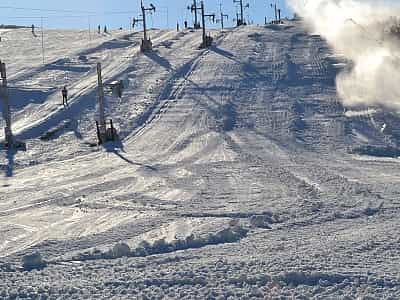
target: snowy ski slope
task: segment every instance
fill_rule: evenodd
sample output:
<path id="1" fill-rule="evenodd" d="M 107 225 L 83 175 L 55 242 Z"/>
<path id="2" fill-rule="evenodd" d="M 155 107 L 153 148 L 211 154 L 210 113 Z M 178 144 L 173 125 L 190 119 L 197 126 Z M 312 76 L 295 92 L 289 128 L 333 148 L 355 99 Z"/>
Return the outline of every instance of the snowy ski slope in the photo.
<path id="1" fill-rule="evenodd" d="M 35 38 L 28 29 L 1 30 L 0 59 L 7 63 L 15 132 L 18 138 L 27 142 L 27 151 L 0 151 L 0 299 L 52 297 L 56 299 L 163 299 L 280 299 L 400 299 L 399 208 L 398 114 L 380 109 L 345 110 L 336 94 L 335 79 L 337 73 L 352 66 L 339 55 L 335 55 L 321 37 L 307 33 L 301 22 L 288 21 L 285 25 L 252 26 L 213 32 L 214 46 L 200 50 L 201 32 L 152 30 L 154 52 L 139 54 L 140 33 L 121 31 L 89 36 L 87 31 L 45 31 L 45 61 L 43 65 L 40 31 Z M 123 80 L 126 87 L 121 101 L 107 92 L 107 115 L 116 125 L 122 142 L 96 146 L 96 62 L 102 62 L 105 82 Z M 26 273 L 21 266 L 22 257 L 38 251 L 48 263 L 46 268 Z M 65 84 L 70 90 L 70 107 L 63 109 L 60 90 Z"/>

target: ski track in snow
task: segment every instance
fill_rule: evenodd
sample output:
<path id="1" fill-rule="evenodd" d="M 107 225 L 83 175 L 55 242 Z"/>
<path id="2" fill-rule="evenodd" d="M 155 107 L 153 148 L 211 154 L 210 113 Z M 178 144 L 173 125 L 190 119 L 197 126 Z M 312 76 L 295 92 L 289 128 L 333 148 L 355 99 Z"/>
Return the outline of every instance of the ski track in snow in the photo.
<path id="1" fill-rule="evenodd" d="M 400 142 L 398 115 L 378 108 L 347 111 L 341 105 L 335 90 L 335 74 L 348 66 L 340 56 L 336 56 L 321 37 L 308 34 L 300 22 L 288 21 L 286 25 L 251 26 L 212 32 L 215 44 L 208 49 L 199 49 L 202 32 L 151 30 L 154 52 L 139 54 L 140 33 L 120 31 L 105 35 L 92 34 L 91 41 L 85 31 L 45 31 L 45 62 L 43 66 L 39 40 L 26 29 L 1 31 L 0 59 L 7 62 L 15 133 L 27 143 L 27 152 L 0 151 L 0 298 L 52 296 L 62 299 L 87 298 L 147 299 L 153 296 L 169 299 L 246 299 L 276 297 L 307 299 L 400 299 L 398 218 L 400 213 L 398 159 L 391 154 Z M 93 147 L 96 140 L 96 62 L 102 62 L 104 81 L 123 80 L 126 85 L 121 101 L 106 92 L 106 117 L 114 120 L 122 142 Z M 22 272 L 21 257 L 37 250 L 49 264 L 42 271 Z M 69 109 L 60 107 L 60 89 L 67 84 L 71 95 Z M 129 247 L 131 257 L 116 252 L 121 241 Z"/>

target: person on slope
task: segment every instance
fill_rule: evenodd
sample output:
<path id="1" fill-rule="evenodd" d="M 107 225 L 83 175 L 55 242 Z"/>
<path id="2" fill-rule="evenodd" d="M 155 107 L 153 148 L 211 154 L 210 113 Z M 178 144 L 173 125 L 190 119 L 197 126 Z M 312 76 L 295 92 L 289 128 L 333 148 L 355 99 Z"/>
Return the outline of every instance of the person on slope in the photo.
<path id="1" fill-rule="evenodd" d="M 122 96 L 122 95 L 124 87 L 123 80 L 120 80 L 118 86 L 118 91 L 117 89 L 118 95 L 118 96 L 121 102 Z"/>
<path id="2" fill-rule="evenodd" d="M 63 105 L 66 106 L 68 106 L 68 91 L 66 86 L 64 86 L 62 90 Z"/>

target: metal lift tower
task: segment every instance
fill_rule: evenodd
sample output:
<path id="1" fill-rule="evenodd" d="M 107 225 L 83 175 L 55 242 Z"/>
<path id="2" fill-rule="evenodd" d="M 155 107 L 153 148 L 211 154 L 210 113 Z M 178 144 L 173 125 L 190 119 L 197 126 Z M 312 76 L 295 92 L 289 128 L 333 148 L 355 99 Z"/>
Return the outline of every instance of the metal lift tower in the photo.
<path id="1" fill-rule="evenodd" d="M 213 40 L 211 36 L 207 36 L 206 34 L 205 19 L 206 17 L 211 18 L 212 21 L 215 22 L 215 14 L 205 14 L 204 3 L 202 0 L 201 3 L 200 7 L 198 7 L 192 6 L 191 8 L 192 12 L 195 12 L 199 10 L 201 11 L 202 21 L 202 27 L 203 31 L 201 48 L 206 48 L 212 45 L 212 40 Z"/>
<path id="2" fill-rule="evenodd" d="M 144 33 L 144 37 L 142 40 L 141 48 L 140 48 L 142 52 L 151 51 L 152 49 L 152 44 L 151 40 L 147 36 L 147 32 L 146 13 L 149 12 L 154 12 L 156 11 L 156 7 L 152 4 L 151 3 L 147 9 L 144 5 L 142 0 L 141 2 L 141 8 L 142 12 L 141 19 L 138 19 L 134 18 L 133 21 L 133 27 L 134 27 L 136 23 L 142 22 L 143 23 Z"/>

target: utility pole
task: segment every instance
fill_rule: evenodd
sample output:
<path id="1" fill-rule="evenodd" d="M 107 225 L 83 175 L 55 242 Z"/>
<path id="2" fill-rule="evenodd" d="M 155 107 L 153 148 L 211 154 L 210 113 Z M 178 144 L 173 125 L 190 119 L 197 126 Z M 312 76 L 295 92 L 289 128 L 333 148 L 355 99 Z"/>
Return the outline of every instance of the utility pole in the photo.
<path id="1" fill-rule="evenodd" d="M 149 40 L 147 38 L 147 33 L 146 18 L 146 10 L 143 4 L 143 2 L 141 2 L 141 7 L 143 19 L 144 35 L 144 39 L 145 41 Z"/>
<path id="2" fill-rule="evenodd" d="M 97 134 L 100 145 L 108 141 L 114 141 L 117 136 L 117 132 L 114 127 L 112 120 L 109 121 L 111 127 L 107 128 L 107 122 L 105 116 L 105 101 L 103 81 L 102 76 L 102 72 L 101 63 L 97 63 L 98 86 L 98 91 L 99 113 L 99 121 L 96 121 Z"/>
<path id="3" fill-rule="evenodd" d="M 212 45 L 212 37 L 206 35 L 205 19 L 206 17 L 211 18 L 214 23 L 215 19 L 215 14 L 205 14 L 204 3 L 202 0 L 201 3 L 200 7 L 192 6 L 190 10 L 196 14 L 199 9 L 201 11 L 202 21 L 202 30 L 203 28 L 202 41 L 201 48 L 206 48 Z"/>
<path id="4" fill-rule="evenodd" d="M 271 8 L 275 9 L 274 10 L 275 18 L 275 23 L 279 22 L 278 21 L 277 11 L 277 7 L 276 2 L 275 4 L 271 4 Z"/>
<path id="5" fill-rule="evenodd" d="M 147 38 L 147 29 L 146 18 L 146 14 L 149 10 L 150 13 L 156 11 L 156 7 L 152 4 L 150 4 L 149 8 L 145 8 L 143 4 L 143 1 L 141 1 L 142 18 L 140 19 L 133 18 L 133 27 L 134 27 L 136 23 L 141 22 L 143 23 L 144 33 L 144 37 L 142 41 L 141 47 L 141 51 L 144 52 L 152 50 L 152 44 L 151 40 Z"/>
<path id="6" fill-rule="evenodd" d="M 223 14 L 222 5 L 222 1 L 220 4 L 220 16 L 221 14 L 220 18 L 221 16 L 220 22 L 221 20 L 221 28 L 223 31 L 224 27 L 224 19 L 225 17 L 228 21 L 229 16 L 227 14 Z"/>
<path id="7" fill-rule="evenodd" d="M 92 41 L 91 28 L 91 23 L 90 16 L 88 16 L 88 23 L 89 37 L 89 41 L 91 42 Z"/>
<path id="8" fill-rule="evenodd" d="M 187 7 L 189 11 L 190 9 L 193 14 L 194 12 L 194 24 L 193 28 L 196 29 L 200 29 L 200 25 L 198 21 L 198 15 L 196 7 L 197 8 L 198 8 L 197 3 L 197 1 L 195 0 L 193 0 L 193 4 L 192 5 Z"/>
<path id="9" fill-rule="evenodd" d="M 42 55 L 43 65 L 45 62 L 44 45 L 44 33 L 43 29 L 44 31 L 43 26 L 43 17 L 41 17 L 41 35 L 42 51 Z"/>
<path id="10" fill-rule="evenodd" d="M 239 3 L 240 7 L 240 19 L 241 20 L 237 19 L 237 26 L 244 25 L 244 15 L 243 0 L 233 0 L 233 3 Z"/>
<path id="11" fill-rule="evenodd" d="M 3 112 L 3 118 L 5 119 L 6 125 L 5 130 L 5 134 L 6 144 L 7 148 L 13 148 L 15 145 L 11 127 L 11 116 L 9 100 L 9 95 L 8 91 L 7 82 L 6 65 L 0 61 L 0 70 L 2 82 L 1 91 L 0 95 L 1 94 L 3 98 L 4 105 Z"/>
<path id="12" fill-rule="evenodd" d="M 169 28 L 169 11 L 168 6 L 166 6 L 166 10 L 167 20 L 167 28 Z"/>
<path id="13" fill-rule="evenodd" d="M 97 63 L 98 86 L 98 91 L 99 111 L 99 119 L 98 130 L 99 140 L 102 141 L 106 135 L 106 127 L 105 114 L 104 93 L 103 83 L 102 78 L 102 74 L 101 63 Z"/>

